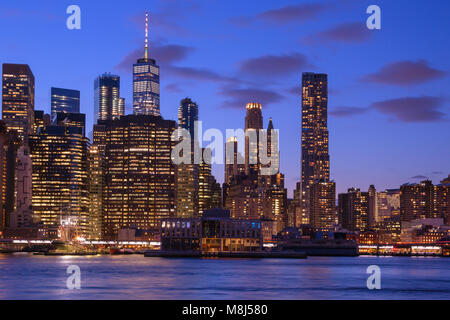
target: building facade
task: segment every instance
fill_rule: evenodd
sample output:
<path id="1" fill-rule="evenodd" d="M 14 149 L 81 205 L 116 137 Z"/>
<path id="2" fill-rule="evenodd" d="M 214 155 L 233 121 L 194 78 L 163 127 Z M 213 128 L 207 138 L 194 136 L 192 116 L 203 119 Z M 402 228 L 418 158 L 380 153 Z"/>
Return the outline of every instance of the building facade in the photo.
<path id="1" fill-rule="evenodd" d="M 170 138 L 177 125 L 174 121 L 165 120 L 160 117 L 145 115 L 128 115 L 115 120 L 100 121 L 96 129 L 100 131 L 99 133 L 94 132 L 94 137 L 99 137 L 100 145 L 104 145 L 104 172 L 102 234 L 105 238 L 116 238 L 120 229 L 133 228 L 152 231 L 159 230 L 160 219 L 175 216 L 175 168 L 171 159 L 171 152 L 175 142 Z"/>
<path id="2" fill-rule="evenodd" d="M 87 237 L 89 228 L 89 192 L 88 169 L 88 158 L 89 140 L 83 136 L 81 128 L 76 127 L 51 125 L 46 127 L 37 135 L 30 136 L 30 148 L 32 164 L 32 203 L 34 215 L 44 225 L 49 227 L 61 225 L 61 221 L 68 219 L 77 222 L 76 229 L 78 236 Z"/>

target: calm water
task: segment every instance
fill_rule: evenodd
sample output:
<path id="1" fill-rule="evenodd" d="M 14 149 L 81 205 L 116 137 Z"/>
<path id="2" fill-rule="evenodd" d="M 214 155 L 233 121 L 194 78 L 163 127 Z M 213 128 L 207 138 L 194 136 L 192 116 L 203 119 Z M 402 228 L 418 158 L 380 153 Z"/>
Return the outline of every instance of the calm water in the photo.
<path id="1" fill-rule="evenodd" d="M 0 255 L 0 299 L 450 299 L 450 258 L 368 257 L 311 257 L 305 260 L 265 259 L 258 260 L 244 259 L 239 260 L 213 259 L 180 259 L 146 258 L 140 255 L 121 256 L 67 257 L 49 257 L 26 254 Z M 380 266 L 382 274 L 381 283 L 382 289 L 369 291 L 366 287 L 366 267 L 374 264 Z M 81 290 L 67 290 L 66 285 L 66 267 L 73 264 L 78 265 L 81 269 Z"/>

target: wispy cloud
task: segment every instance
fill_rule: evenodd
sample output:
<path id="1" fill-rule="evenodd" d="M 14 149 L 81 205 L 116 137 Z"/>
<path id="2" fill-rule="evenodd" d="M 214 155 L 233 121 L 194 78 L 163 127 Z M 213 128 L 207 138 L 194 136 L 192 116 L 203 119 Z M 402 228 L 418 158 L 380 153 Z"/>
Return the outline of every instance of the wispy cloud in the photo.
<path id="1" fill-rule="evenodd" d="M 330 29 L 309 35 L 304 40 L 305 43 L 314 44 L 318 44 L 331 42 L 354 43 L 364 42 L 368 40 L 372 37 L 373 33 L 369 31 L 363 22 L 353 22 L 351 23 L 344 23 L 336 26 Z"/>
<path id="2" fill-rule="evenodd" d="M 363 114 L 368 112 L 370 110 L 367 108 L 360 107 L 346 106 L 339 106 L 332 109 L 328 112 L 331 116 L 340 117 L 351 117 L 357 115 Z"/>
<path id="3" fill-rule="evenodd" d="M 445 113 L 441 111 L 445 99 L 439 97 L 425 96 L 421 96 L 419 97 L 405 97 L 387 100 L 376 102 L 371 104 L 371 107 L 384 114 L 391 116 L 391 120 L 397 120 L 403 122 L 438 122 L 447 120 Z"/>
<path id="4" fill-rule="evenodd" d="M 295 73 L 299 73 L 305 67 L 312 68 L 312 64 L 309 64 L 305 55 L 298 53 L 290 53 L 292 54 L 276 55 L 265 55 L 260 57 L 247 59 L 241 62 L 240 67 L 241 73 L 259 76 L 270 76 L 274 75 L 279 76 Z"/>
<path id="5" fill-rule="evenodd" d="M 444 77 L 447 73 L 441 70 L 430 67 L 428 62 L 424 60 L 419 60 L 417 61 L 401 61 L 385 65 L 377 72 L 366 76 L 362 78 L 362 81 L 392 85 L 404 86 L 423 83 L 432 80 Z"/>
<path id="6" fill-rule="evenodd" d="M 284 97 L 277 92 L 265 89 L 251 88 L 223 88 L 219 92 L 220 95 L 224 96 L 226 100 L 223 103 L 222 107 L 228 108 L 232 108 L 243 109 L 248 102 L 259 102 L 265 106 L 281 101 Z"/>

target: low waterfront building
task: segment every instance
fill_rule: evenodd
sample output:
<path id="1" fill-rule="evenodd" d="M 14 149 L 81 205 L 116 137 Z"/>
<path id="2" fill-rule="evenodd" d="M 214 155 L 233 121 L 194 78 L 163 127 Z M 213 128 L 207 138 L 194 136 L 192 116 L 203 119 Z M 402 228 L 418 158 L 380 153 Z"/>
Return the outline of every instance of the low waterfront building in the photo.
<path id="1" fill-rule="evenodd" d="M 201 218 L 165 218 L 161 220 L 161 249 L 171 251 L 198 251 L 202 253 L 225 252 L 256 252 L 262 250 L 263 240 L 263 235 L 261 227 L 261 220 L 257 219 L 249 220 L 230 218 L 230 210 L 216 209 L 211 209 L 205 211 Z"/>

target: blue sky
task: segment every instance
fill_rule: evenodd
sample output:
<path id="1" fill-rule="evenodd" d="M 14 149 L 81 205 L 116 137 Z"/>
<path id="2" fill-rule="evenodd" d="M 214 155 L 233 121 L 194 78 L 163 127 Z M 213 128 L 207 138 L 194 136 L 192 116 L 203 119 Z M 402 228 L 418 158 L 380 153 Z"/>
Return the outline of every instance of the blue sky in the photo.
<path id="1" fill-rule="evenodd" d="M 379 189 L 398 188 L 402 183 L 418 181 L 423 176 L 437 182 L 449 174 L 450 157 L 449 60 L 450 2 L 444 0 L 428 1 L 378 1 L 374 0 L 308 1 L 271 0 L 191 1 L 160 0 L 154 1 L 99 1 L 25 1 L 0 3 L 0 63 L 29 63 L 36 79 L 36 108 L 50 112 L 50 86 L 81 90 L 81 111 L 87 114 L 88 128 L 92 128 L 93 110 L 93 82 L 98 73 L 111 72 L 121 75 L 121 96 L 126 99 L 127 112 L 131 113 L 132 84 L 131 74 L 132 62 L 143 54 L 145 10 L 150 12 L 150 54 L 161 65 L 161 114 L 168 119 L 176 119 L 179 101 L 187 96 L 198 102 L 204 128 L 240 128 L 244 127 L 245 101 L 258 101 L 263 104 L 264 126 L 272 116 L 275 127 L 280 129 L 281 170 L 286 176 L 287 187 L 292 190 L 300 177 L 301 73 L 307 71 L 327 73 L 329 78 L 329 115 L 331 176 L 336 182 L 339 193 L 353 186 L 366 190 L 371 183 Z M 366 9 L 372 3 L 381 7 L 381 30 L 369 30 L 365 27 Z M 81 7 L 81 30 L 67 30 L 66 25 L 66 9 L 71 3 Z M 213 171 L 220 182 L 223 178 L 223 167 L 215 166 Z"/>

